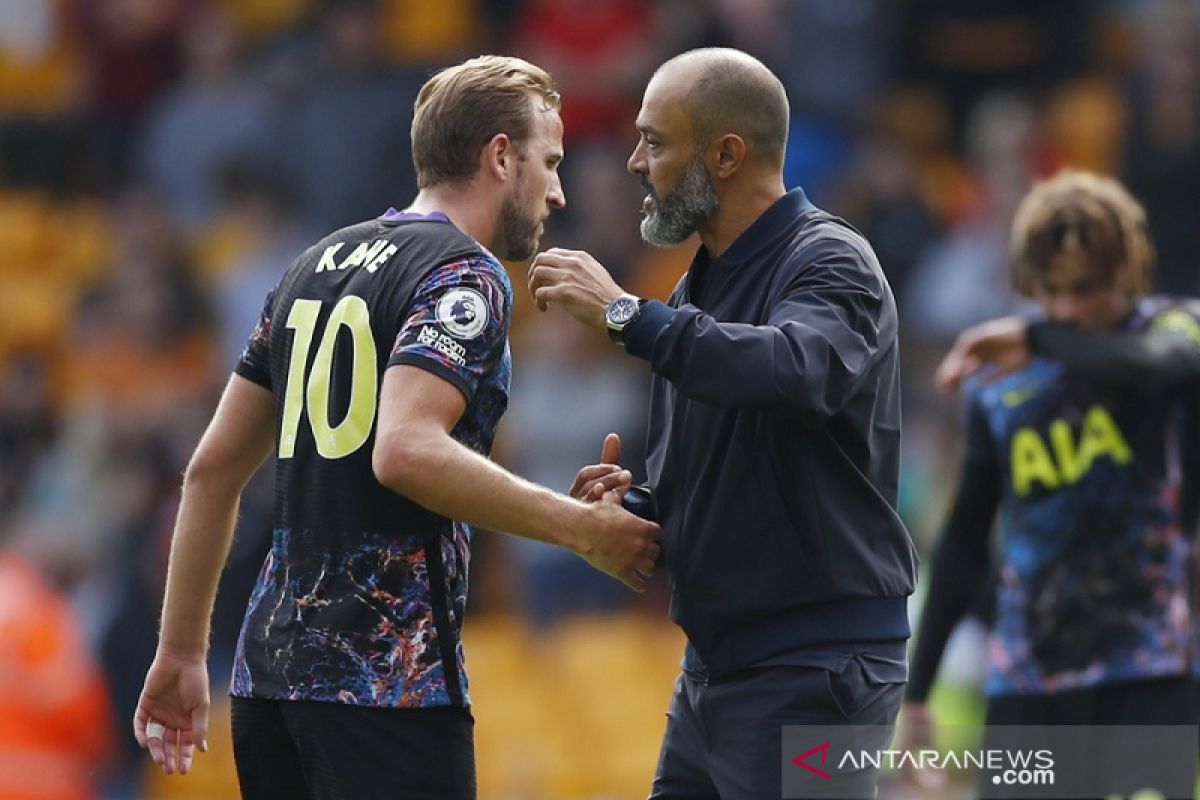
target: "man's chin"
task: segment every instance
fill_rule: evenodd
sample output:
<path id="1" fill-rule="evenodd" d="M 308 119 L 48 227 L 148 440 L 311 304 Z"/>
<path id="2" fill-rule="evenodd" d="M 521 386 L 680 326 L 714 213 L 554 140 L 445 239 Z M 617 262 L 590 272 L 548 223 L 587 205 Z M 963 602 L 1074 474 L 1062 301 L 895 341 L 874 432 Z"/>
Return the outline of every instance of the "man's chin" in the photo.
<path id="1" fill-rule="evenodd" d="M 640 225 L 640 232 L 644 242 L 655 247 L 672 247 L 682 243 L 690 235 L 690 231 L 677 238 L 662 230 L 657 224 L 658 220 L 655 214 L 644 217 Z"/>
<path id="2" fill-rule="evenodd" d="M 513 241 L 514 237 L 504 237 L 503 243 L 498 243 L 493 252 L 503 261 L 520 262 L 530 260 L 537 253 L 541 237 L 537 235 L 532 235 L 524 239 Z"/>
<path id="3" fill-rule="evenodd" d="M 537 252 L 538 248 L 538 242 L 536 241 L 525 243 L 518 247 L 513 247 L 507 248 L 504 252 L 499 254 L 503 260 L 514 262 L 522 262 L 532 259 Z"/>

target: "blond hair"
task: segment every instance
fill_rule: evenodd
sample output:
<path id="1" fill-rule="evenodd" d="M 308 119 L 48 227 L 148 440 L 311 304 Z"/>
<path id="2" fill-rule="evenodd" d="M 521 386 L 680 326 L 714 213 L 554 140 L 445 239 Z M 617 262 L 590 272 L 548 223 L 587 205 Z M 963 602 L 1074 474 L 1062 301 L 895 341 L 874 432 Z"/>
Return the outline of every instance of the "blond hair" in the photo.
<path id="1" fill-rule="evenodd" d="M 419 188 L 466 179 L 477 171 L 479 151 L 497 134 L 506 133 L 520 151 L 521 144 L 533 132 L 533 110 L 530 97 L 541 97 L 544 110 L 558 110 L 560 97 L 552 77 L 544 70 L 529 62 L 513 57 L 484 55 L 437 72 L 422 87 L 415 102 L 411 132 L 413 161 Z"/>
<path id="2" fill-rule="evenodd" d="M 1155 257 L 1143 208 L 1117 180 L 1085 171 L 1065 170 L 1048 179 L 1037 183 L 1021 202 L 1014 217 L 1011 245 L 1013 283 L 1022 296 L 1031 297 L 1053 267 L 1068 265 L 1097 275 L 1108 285 L 1119 287 L 1133 295 L 1149 291 Z"/>

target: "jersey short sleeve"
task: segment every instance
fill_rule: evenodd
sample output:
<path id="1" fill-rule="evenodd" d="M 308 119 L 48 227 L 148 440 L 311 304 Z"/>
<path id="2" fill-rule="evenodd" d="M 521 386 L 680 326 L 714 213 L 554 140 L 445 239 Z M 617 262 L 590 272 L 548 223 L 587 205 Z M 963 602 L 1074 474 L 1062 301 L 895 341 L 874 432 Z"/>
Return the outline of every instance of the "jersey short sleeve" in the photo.
<path id="1" fill-rule="evenodd" d="M 1172 307 L 1159 312 L 1151 318 L 1150 327 L 1155 330 L 1167 330 L 1176 332 L 1187 337 L 1195 347 L 1200 347 L 1200 323 L 1193 314 L 1181 307 Z"/>
<path id="2" fill-rule="evenodd" d="M 498 262 L 483 255 L 446 264 L 431 271 L 417 287 L 388 362 L 389 366 L 404 364 L 421 367 L 438 375 L 453 384 L 470 401 L 484 378 L 493 370 L 504 355 L 512 304 L 512 288 L 507 274 Z"/>
<path id="3" fill-rule="evenodd" d="M 270 362 L 270 338 L 274 300 L 277 289 L 273 289 L 267 296 L 259 318 L 235 367 L 235 373 L 262 386 L 268 390 L 272 389 Z"/>

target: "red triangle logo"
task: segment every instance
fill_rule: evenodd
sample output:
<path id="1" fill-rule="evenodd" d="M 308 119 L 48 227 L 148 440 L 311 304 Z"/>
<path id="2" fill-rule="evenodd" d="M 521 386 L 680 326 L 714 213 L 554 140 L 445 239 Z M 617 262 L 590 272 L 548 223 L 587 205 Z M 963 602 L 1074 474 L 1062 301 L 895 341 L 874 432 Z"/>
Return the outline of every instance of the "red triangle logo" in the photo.
<path id="1" fill-rule="evenodd" d="M 831 774 L 810 764 L 806 763 L 806 759 L 819 752 L 821 765 L 825 764 L 827 759 L 828 751 L 831 745 L 831 741 L 827 741 L 796 756 L 792 759 L 792 763 L 827 780 L 831 779 Z"/>

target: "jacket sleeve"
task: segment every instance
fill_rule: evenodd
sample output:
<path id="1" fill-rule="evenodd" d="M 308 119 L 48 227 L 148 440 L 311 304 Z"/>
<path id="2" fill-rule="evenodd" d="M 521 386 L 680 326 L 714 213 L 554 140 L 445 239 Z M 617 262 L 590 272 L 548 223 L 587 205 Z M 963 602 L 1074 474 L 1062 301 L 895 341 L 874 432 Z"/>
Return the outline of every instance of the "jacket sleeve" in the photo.
<path id="1" fill-rule="evenodd" d="M 1028 339 L 1030 351 L 1061 361 L 1071 373 L 1103 385 L 1118 386 L 1153 384 L 1157 386 L 1176 384 L 1200 379 L 1200 324 L 1186 311 L 1171 309 L 1156 315 L 1147 330 L 1136 332 L 1101 332 L 1053 322 L 1037 322 L 1029 326 Z"/>
<path id="2" fill-rule="evenodd" d="M 989 541 L 992 526 L 1001 497 L 1001 477 L 989 428 L 981 409 L 969 400 L 965 414 L 966 443 L 959 486 L 945 525 L 933 550 L 929 588 L 923 602 L 906 694 L 908 701 L 924 702 L 932 686 L 947 642 L 956 625 L 967 613 L 981 591 L 994 591 L 988 579 L 990 558 Z"/>
<path id="3" fill-rule="evenodd" d="M 837 413 L 852 398 L 880 355 L 894 345 L 895 317 L 889 290 L 866 256 L 849 243 L 829 237 L 796 254 L 790 267 L 795 274 L 771 305 L 764 325 L 722 322 L 688 303 L 675 308 L 653 300 L 644 304 L 641 318 L 626 331 L 626 350 L 649 361 L 654 371 L 673 383 L 682 395 L 721 407 L 755 407 L 786 414 L 802 414 L 825 419 Z"/>

